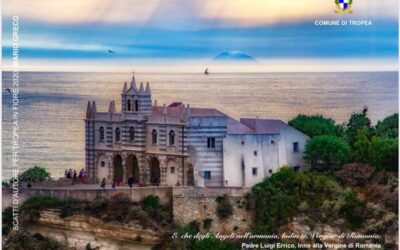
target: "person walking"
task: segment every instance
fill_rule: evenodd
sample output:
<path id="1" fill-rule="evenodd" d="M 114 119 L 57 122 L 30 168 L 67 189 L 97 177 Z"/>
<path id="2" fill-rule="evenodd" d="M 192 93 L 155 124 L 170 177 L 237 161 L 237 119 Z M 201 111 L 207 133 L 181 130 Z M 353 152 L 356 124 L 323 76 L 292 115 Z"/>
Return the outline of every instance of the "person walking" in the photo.
<path id="1" fill-rule="evenodd" d="M 85 169 L 83 168 L 81 169 L 82 177 L 82 183 L 86 182 L 85 181 Z"/>
<path id="2" fill-rule="evenodd" d="M 103 179 L 100 186 L 104 189 L 106 184 L 106 181 L 104 177 Z"/>
<path id="3" fill-rule="evenodd" d="M 68 179 L 72 178 L 72 169 L 69 169 L 68 173 L 67 178 L 70 178 Z"/>
<path id="4" fill-rule="evenodd" d="M 80 170 L 78 178 L 78 182 L 81 183 L 82 183 L 82 182 L 83 177 L 82 170 Z"/>
<path id="5" fill-rule="evenodd" d="M 73 172 L 73 182 L 76 183 L 77 177 L 77 173 L 75 169 Z"/>
<path id="6" fill-rule="evenodd" d="M 128 184 L 130 188 L 132 188 L 134 181 L 133 176 L 130 176 L 128 179 Z"/>

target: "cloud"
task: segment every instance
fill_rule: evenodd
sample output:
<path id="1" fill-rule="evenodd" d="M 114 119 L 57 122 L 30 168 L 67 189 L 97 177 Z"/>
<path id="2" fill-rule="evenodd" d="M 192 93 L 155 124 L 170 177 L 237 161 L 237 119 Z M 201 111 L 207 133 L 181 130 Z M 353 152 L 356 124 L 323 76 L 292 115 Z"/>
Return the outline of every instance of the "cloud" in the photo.
<path id="1" fill-rule="evenodd" d="M 334 13 L 335 7 L 334 0 L 267 0 L 254 0 L 250 1 L 246 0 L 207 0 L 201 13 L 202 18 L 212 20 L 217 20 L 226 25 L 255 26 L 279 23 L 295 22 L 313 19 L 339 17 Z M 349 16 L 340 16 L 340 18 L 373 18 L 377 17 L 394 18 L 398 18 L 398 0 L 387 0 L 383 1 L 369 0 L 355 0 L 353 3 L 354 14 Z"/>
<path id="2" fill-rule="evenodd" d="M 330 18 L 334 17 L 338 18 L 338 15 L 334 13 L 335 5 L 333 0 L 295 0 L 297 1 L 282 0 L 278 1 L 274 0 L 232 0 L 228 1 L 222 0 L 207 0 L 202 13 L 201 14 L 205 19 L 218 20 L 225 24 L 230 25 L 234 24 L 236 25 L 249 26 L 271 24 L 280 23 L 295 22 L 320 18 Z M 355 0 L 353 3 L 354 14 L 350 16 L 340 16 L 340 18 L 346 17 L 347 18 L 373 18 L 377 17 L 390 18 L 398 18 L 398 0 L 377 1 L 375 0 Z"/>
<path id="3" fill-rule="evenodd" d="M 24 18 L 51 23 L 118 23 L 143 24 L 161 27 L 185 27 L 189 28 L 198 27 L 233 26 L 258 26 L 268 24 L 294 22 L 312 19 L 339 17 L 334 13 L 335 7 L 334 0 L 211 0 L 117 0 L 17 0 L 4 0 L 3 5 L 3 16 L 19 15 Z M 353 4 L 354 14 L 346 18 L 387 18 L 396 19 L 398 15 L 398 0 L 386 0 L 382 1 L 372 0 L 355 0 Z"/>
<path id="4" fill-rule="evenodd" d="M 121 0 L 117 1 L 109 0 L 20 0 L 16 1 L 10 0 L 6 0 L 3 4 L 3 15 L 8 16 L 17 15 L 29 19 L 52 23 L 75 23 L 98 22 L 112 23 L 129 22 L 142 23 L 148 21 L 159 4 L 160 0 L 133 1 L 127 0 Z"/>
<path id="5" fill-rule="evenodd" d="M 206 19 L 217 20 L 226 25 L 231 24 L 246 26 L 258 25 L 303 20 L 312 17 L 314 18 L 323 16 L 329 13 L 332 9 L 332 5 L 321 3 L 321 1 L 300 0 L 292 1 L 283 0 L 278 1 L 260 0 L 254 0 L 250 1 L 244 0 L 232 0 L 228 1 L 218 0 L 208 1 L 201 12 L 201 16 Z"/>

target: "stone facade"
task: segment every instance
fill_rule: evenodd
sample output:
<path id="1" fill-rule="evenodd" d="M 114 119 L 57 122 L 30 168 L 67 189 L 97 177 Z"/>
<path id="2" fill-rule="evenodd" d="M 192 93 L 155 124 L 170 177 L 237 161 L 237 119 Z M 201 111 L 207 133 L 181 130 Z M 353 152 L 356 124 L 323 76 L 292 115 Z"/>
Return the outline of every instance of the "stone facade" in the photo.
<path id="1" fill-rule="evenodd" d="M 121 96 L 122 104 L 122 112 L 116 112 L 115 102 L 111 101 L 108 112 L 97 112 L 95 101 L 88 103 L 85 122 L 86 130 L 86 171 L 89 178 L 93 183 L 98 183 L 105 179 L 108 184 L 113 180 L 117 182 L 127 183 L 128 178 L 132 176 L 135 185 L 161 185 L 165 186 L 188 185 L 193 183 L 193 174 L 188 176 L 192 171 L 188 159 L 186 140 L 187 126 L 184 116 L 163 114 L 163 112 L 156 113 L 157 107 L 152 106 L 151 93 L 149 82 L 145 88 L 142 82 L 138 89 L 133 75 L 130 87 L 125 83 Z M 183 104 L 179 109 L 185 110 Z M 164 106 L 164 111 L 168 109 Z"/>

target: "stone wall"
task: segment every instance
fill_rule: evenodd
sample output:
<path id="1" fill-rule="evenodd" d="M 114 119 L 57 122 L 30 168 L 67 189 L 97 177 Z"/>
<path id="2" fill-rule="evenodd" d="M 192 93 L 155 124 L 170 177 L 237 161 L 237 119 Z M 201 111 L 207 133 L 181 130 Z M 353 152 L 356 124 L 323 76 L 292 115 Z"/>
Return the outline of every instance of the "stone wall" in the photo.
<path id="1" fill-rule="evenodd" d="M 73 198 L 80 200 L 87 200 L 91 201 L 97 197 L 109 198 L 118 193 L 122 193 L 126 194 L 130 197 L 132 201 L 140 201 L 146 196 L 151 195 L 155 195 L 159 197 L 161 204 L 167 204 L 171 201 L 172 195 L 172 187 L 136 187 L 131 189 L 127 188 L 107 189 L 91 188 L 93 189 L 75 188 L 33 188 L 29 189 L 25 188 L 20 190 L 18 197 L 19 204 L 21 204 L 28 198 L 35 195 L 46 195 L 55 197 L 60 199 Z M 12 206 L 12 188 L 2 188 L 2 194 L 3 200 L 2 204 L 3 209 L 6 207 Z"/>
<path id="2" fill-rule="evenodd" d="M 204 220 L 208 218 L 212 220 L 210 231 L 217 232 L 224 234 L 235 232 L 236 233 L 244 233 L 249 231 L 252 221 L 253 215 L 246 208 L 245 199 L 244 197 L 246 193 L 250 192 L 250 188 L 204 188 L 182 187 L 173 189 L 173 207 L 174 219 L 177 224 L 186 224 L 195 220 L 201 223 L 201 231 L 205 231 L 203 227 Z M 233 207 L 233 215 L 225 220 L 219 218 L 216 211 L 218 204 L 216 200 L 218 196 L 221 196 L 226 194 Z"/>
<path id="3" fill-rule="evenodd" d="M 74 186 L 73 180 L 72 178 L 68 179 L 69 178 L 58 178 L 60 179 L 46 181 L 38 182 L 33 183 L 34 187 L 37 188 L 51 188 Z M 21 182 L 21 186 L 26 187 L 27 183 L 28 182 Z"/>

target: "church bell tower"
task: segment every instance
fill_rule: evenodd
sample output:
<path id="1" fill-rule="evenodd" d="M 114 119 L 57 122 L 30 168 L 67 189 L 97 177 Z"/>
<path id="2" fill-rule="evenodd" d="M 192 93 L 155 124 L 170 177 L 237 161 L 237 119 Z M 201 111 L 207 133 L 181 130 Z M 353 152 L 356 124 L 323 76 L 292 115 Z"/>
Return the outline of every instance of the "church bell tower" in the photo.
<path id="1" fill-rule="evenodd" d="M 140 83 L 140 87 L 138 89 L 136 82 L 134 72 L 132 78 L 129 88 L 127 82 L 125 82 L 121 96 L 122 96 L 122 100 L 121 104 L 122 108 L 122 112 L 126 113 L 143 114 L 151 114 L 152 108 L 152 103 L 150 86 L 149 82 L 146 83 L 146 87 L 144 88 L 143 82 Z"/>

